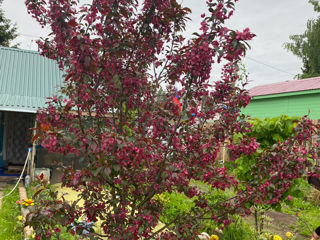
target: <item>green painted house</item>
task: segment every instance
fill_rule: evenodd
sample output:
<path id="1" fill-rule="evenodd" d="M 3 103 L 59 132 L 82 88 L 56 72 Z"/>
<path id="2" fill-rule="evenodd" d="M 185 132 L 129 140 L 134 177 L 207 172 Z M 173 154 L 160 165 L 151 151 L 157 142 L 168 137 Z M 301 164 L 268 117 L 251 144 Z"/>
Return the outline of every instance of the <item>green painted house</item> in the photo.
<path id="1" fill-rule="evenodd" d="M 39 108 L 45 108 L 46 98 L 56 94 L 59 86 L 62 82 L 62 73 L 59 69 L 55 61 L 46 58 L 42 56 L 37 52 L 11 48 L 0 47 L 0 175 L 1 173 L 1 168 L 6 168 L 11 165 L 20 165 L 24 164 L 27 152 L 27 148 L 31 145 L 32 132 L 30 128 L 34 127 L 35 119 L 35 114 Z"/>
<path id="2" fill-rule="evenodd" d="M 270 118 L 279 116 L 283 114 L 290 116 L 302 116 L 307 115 L 310 111 L 309 118 L 314 119 L 320 119 L 320 77 L 315 77 L 306 79 L 289 81 L 258 86 L 255 87 L 249 90 L 249 93 L 252 98 L 247 107 L 242 110 L 243 113 L 253 117 L 264 118 L 268 117 Z"/>

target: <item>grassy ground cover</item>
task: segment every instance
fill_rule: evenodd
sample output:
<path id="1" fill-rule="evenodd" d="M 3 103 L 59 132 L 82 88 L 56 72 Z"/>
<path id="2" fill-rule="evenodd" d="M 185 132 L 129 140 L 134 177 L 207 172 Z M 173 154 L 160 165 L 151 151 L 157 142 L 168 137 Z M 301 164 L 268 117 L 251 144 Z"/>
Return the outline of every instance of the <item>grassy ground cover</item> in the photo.
<path id="1" fill-rule="evenodd" d="M 319 221 L 320 211 L 320 207 L 316 203 L 312 202 L 312 199 L 294 198 L 292 202 L 292 206 L 286 206 L 282 208 L 282 212 L 289 214 L 293 216 L 296 216 L 297 222 L 296 220 L 296 224 L 291 224 L 290 226 L 293 230 L 293 231 L 297 232 L 303 236 L 310 236 L 314 229 L 320 225 L 320 219 Z M 315 191 L 316 194 L 320 194 L 320 192 L 316 192 L 316 189 Z"/>
<path id="2" fill-rule="evenodd" d="M 20 210 L 20 205 L 16 204 L 16 201 L 19 200 L 19 193 L 17 189 L 10 195 L 2 199 L 2 204 L 0 212 L 0 239 L 3 240 L 19 240 L 23 239 L 23 233 L 22 222 L 18 220 L 18 215 L 19 217 L 21 213 Z M 3 193 L 5 195 L 10 192 L 12 186 L 10 186 L 5 189 Z"/>
<path id="3" fill-rule="evenodd" d="M 283 240 L 287 239 L 286 234 L 288 231 L 292 233 L 294 237 L 291 237 L 290 240 L 303 240 L 310 239 L 312 232 L 320 223 L 319 219 L 320 211 L 320 201 L 315 201 L 320 198 L 320 192 L 312 189 L 305 181 L 297 187 L 303 190 L 302 195 L 293 198 L 291 205 L 283 204 L 280 212 L 273 211 L 271 209 L 267 211 L 265 219 L 265 228 L 263 234 L 259 235 L 254 231 L 254 220 L 252 216 L 243 219 L 239 217 L 235 217 L 236 221 L 228 227 L 224 229 L 222 234 L 218 234 L 221 240 L 270 240 L 268 236 L 276 234 L 282 237 Z M 173 192 L 161 194 L 157 197 L 163 200 L 165 210 L 163 214 L 159 219 L 163 222 L 167 222 L 174 218 L 179 214 L 189 212 L 193 204 L 192 200 L 181 194 Z M 231 190 L 225 192 L 214 190 L 199 181 L 192 183 L 204 192 L 210 191 L 210 197 L 208 200 L 213 202 L 227 198 L 234 194 Z M 69 201 L 73 201 L 77 199 L 78 193 L 68 188 L 63 188 L 58 184 L 53 187 Z M 216 232 L 217 227 L 208 222 L 203 221 L 203 230 L 211 234 Z M 66 229 L 62 228 L 63 235 L 63 239 L 70 240 L 77 239 L 70 234 L 66 232 Z M 31 197 L 32 191 L 29 187 L 28 192 L 29 197 Z M 160 221 L 158 226 L 163 226 Z M 101 232 L 96 229 L 97 232 Z"/>

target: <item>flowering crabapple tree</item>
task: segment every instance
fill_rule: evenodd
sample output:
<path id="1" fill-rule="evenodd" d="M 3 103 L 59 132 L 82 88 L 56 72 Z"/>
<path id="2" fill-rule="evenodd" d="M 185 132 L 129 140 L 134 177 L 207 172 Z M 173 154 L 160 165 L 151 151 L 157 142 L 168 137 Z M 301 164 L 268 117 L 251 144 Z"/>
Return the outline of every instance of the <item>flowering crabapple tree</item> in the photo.
<path id="1" fill-rule="evenodd" d="M 38 131 L 42 146 L 50 151 L 65 154 L 75 154 L 87 164 L 80 171 L 65 166 L 62 177 L 63 185 L 78 191 L 84 203 L 83 207 L 75 206 L 62 208 L 61 200 L 37 202 L 42 208 L 36 213 L 29 214 L 26 224 L 33 226 L 34 219 L 44 214 L 41 231 L 34 227 L 38 238 L 44 237 L 55 228 L 54 224 L 58 223 L 64 226 L 74 225 L 75 219 L 83 216 L 94 222 L 99 220 L 100 232 L 90 232 L 92 237 L 114 239 L 195 239 L 204 219 L 209 218 L 216 223 L 227 225 L 234 213 L 245 214 L 248 201 L 276 201 L 283 191 L 280 187 L 276 192 L 266 184 L 262 187 L 249 183 L 245 189 L 239 189 L 231 200 L 212 205 L 207 200 L 207 196 L 189 182 L 194 180 L 204 182 L 216 189 L 237 188 L 237 179 L 215 160 L 222 144 L 228 142 L 235 156 L 249 155 L 257 151 L 258 143 L 254 138 L 246 137 L 237 145 L 233 144 L 233 134 L 250 131 L 250 125 L 240 113 L 240 109 L 248 104 L 250 99 L 243 87 L 238 87 L 238 64 L 244 55 L 248 45 L 246 41 L 255 37 L 248 28 L 243 31 L 235 31 L 225 27 L 225 22 L 233 15 L 235 0 L 206 0 L 207 10 L 202 14 L 198 32 L 188 39 L 183 36 L 191 10 L 174 0 L 92 0 L 90 4 L 81 5 L 77 0 L 26 0 L 28 11 L 43 27 L 51 27 L 52 32 L 49 37 L 38 42 L 41 54 L 56 61 L 65 73 L 64 85 L 59 95 L 50 99 L 47 108 L 38 113 Z M 157 227 L 164 203 L 157 196 L 165 191 L 183 193 L 194 200 L 195 204 L 191 211 Z M 280 177 L 297 177 L 301 173 L 281 168 L 280 159 L 292 153 L 279 145 L 280 150 L 269 156 L 271 165 L 263 169 L 273 168 L 278 175 L 287 172 Z M 304 142 L 312 135 L 313 128 L 309 122 L 303 122 L 297 130 L 296 138 Z M 216 63 L 224 63 L 219 79 L 212 79 L 212 70 Z M 309 152 L 302 152 L 297 159 L 292 157 L 292 164 L 299 163 L 303 167 Z M 73 233 L 80 234 L 82 230 L 72 229 Z M 56 208 L 63 217 L 58 218 Z"/>

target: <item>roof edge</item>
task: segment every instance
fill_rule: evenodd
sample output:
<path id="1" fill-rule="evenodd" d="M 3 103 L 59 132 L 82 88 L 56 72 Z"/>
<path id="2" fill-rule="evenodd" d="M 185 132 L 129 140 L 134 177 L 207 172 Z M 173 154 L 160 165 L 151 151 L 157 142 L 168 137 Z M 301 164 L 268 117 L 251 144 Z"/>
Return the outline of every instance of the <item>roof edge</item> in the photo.
<path id="1" fill-rule="evenodd" d="M 252 99 L 260 99 L 275 98 L 280 97 L 293 96 L 302 95 L 311 94 L 320 93 L 320 89 L 314 89 L 312 90 L 298 91 L 292 92 L 280 93 L 264 95 L 252 96 Z"/>
<path id="2" fill-rule="evenodd" d="M 251 88 L 252 89 L 256 88 L 257 87 L 263 87 L 265 86 L 276 85 L 285 83 L 289 83 L 299 81 L 308 81 L 313 79 L 320 78 L 320 75 L 318 76 L 307 78 L 293 79 L 279 82 L 269 83 L 256 86 Z"/>
<path id="3" fill-rule="evenodd" d="M 8 50 L 9 51 L 13 51 L 22 52 L 36 54 L 40 54 L 38 51 L 23 49 L 9 47 L 5 47 L 0 45 L 0 49 Z"/>
<path id="4" fill-rule="evenodd" d="M 0 111 L 13 112 L 29 113 L 33 113 L 36 114 L 39 109 L 33 110 L 34 109 L 21 108 L 11 107 L 13 108 L 7 107 L 2 107 L 1 105 L 0 110 Z"/>

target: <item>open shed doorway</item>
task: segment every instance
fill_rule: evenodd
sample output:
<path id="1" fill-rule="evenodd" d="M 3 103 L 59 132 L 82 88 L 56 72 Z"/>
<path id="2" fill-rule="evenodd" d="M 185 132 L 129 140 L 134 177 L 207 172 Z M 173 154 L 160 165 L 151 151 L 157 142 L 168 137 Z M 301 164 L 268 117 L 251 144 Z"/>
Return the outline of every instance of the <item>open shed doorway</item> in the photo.
<path id="1" fill-rule="evenodd" d="M 32 128 L 34 125 L 35 118 L 35 114 L 30 113 L 14 112 L 0 112 L 0 149 L 1 151 L 0 156 L 2 156 L 0 159 L 0 166 L 4 174 L 6 173 L 10 174 L 15 172 L 18 173 L 20 169 L 24 164 L 26 159 L 28 147 L 31 147 L 32 132 Z"/>

